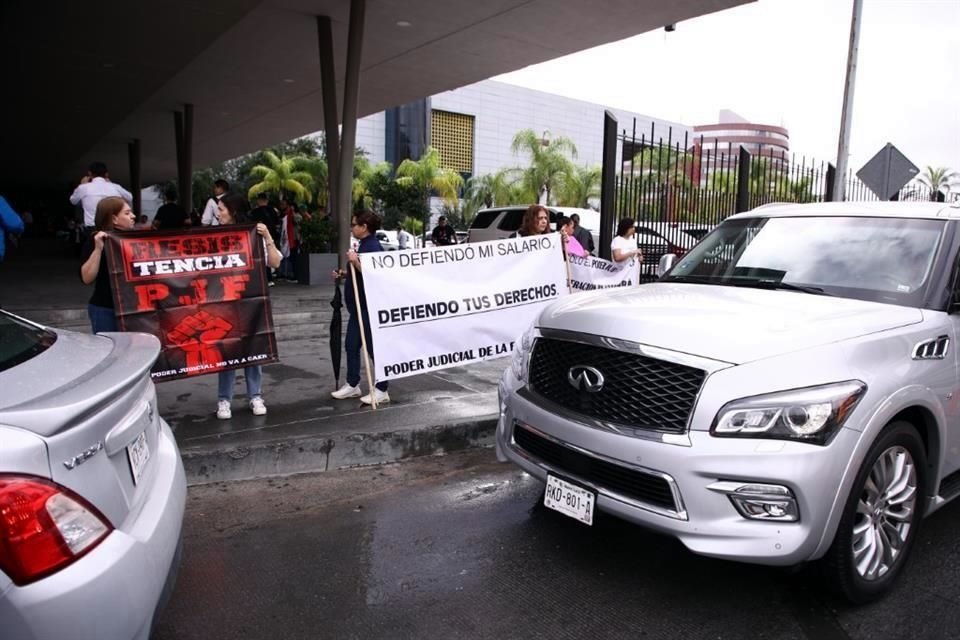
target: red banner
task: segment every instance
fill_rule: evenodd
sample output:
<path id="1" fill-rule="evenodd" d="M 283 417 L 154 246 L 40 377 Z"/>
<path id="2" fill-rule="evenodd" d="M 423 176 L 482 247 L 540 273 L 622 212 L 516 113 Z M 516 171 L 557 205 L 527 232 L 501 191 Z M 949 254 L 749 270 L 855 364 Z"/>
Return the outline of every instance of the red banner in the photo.
<path id="1" fill-rule="evenodd" d="M 107 254 L 116 314 L 120 330 L 150 333 L 160 338 L 163 347 L 150 375 L 156 381 L 169 380 L 278 361 L 266 276 L 263 243 L 252 224 L 163 232 L 127 232 L 110 234 Z"/>

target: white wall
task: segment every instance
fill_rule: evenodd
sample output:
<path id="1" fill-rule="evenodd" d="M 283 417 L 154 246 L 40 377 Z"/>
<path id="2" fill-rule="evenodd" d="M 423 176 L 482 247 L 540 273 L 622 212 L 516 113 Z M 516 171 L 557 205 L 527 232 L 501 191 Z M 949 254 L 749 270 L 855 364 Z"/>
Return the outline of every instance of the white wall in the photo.
<path id="1" fill-rule="evenodd" d="M 385 160 L 385 112 L 380 112 L 358 120 L 356 146 L 365 150 L 371 163 L 375 164 Z"/>

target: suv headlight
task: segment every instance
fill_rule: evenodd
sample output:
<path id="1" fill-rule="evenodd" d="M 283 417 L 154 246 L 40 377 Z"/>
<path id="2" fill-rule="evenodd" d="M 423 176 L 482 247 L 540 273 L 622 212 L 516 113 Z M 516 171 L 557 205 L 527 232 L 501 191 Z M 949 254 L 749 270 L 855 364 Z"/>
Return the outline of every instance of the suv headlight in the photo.
<path id="1" fill-rule="evenodd" d="M 788 439 L 825 445 L 842 426 L 866 390 L 866 385 L 858 380 L 755 396 L 732 401 L 720 410 L 711 428 L 712 435 L 720 437 L 755 437 L 771 439 Z"/>
<path id="2" fill-rule="evenodd" d="M 515 377 L 525 383 L 527 378 L 530 354 L 536 337 L 536 332 L 535 325 L 532 323 L 515 344 L 511 359 L 511 368 Z"/>

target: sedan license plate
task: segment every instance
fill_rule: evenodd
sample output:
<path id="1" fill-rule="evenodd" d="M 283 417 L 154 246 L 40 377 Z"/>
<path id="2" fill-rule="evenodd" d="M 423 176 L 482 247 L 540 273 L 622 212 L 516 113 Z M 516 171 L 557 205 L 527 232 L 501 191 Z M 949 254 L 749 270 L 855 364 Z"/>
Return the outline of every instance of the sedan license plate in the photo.
<path id="1" fill-rule="evenodd" d="M 558 477 L 548 473 L 544 501 L 545 506 L 571 517 L 588 525 L 592 525 L 596 494 L 592 491 L 566 481 Z"/>
<path id="2" fill-rule="evenodd" d="M 133 478 L 134 484 L 137 484 L 150 457 L 150 451 L 147 442 L 145 431 L 140 433 L 137 437 L 131 444 L 127 446 L 127 454 Z"/>

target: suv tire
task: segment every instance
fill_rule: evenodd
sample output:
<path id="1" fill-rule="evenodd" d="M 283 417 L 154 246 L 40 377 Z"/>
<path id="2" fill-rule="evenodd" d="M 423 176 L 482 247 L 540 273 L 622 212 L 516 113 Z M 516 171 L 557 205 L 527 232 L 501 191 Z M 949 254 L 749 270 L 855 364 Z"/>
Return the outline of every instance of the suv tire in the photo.
<path id="1" fill-rule="evenodd" d="M 823 560 L 830 585 L 853 603 L 864 603 L 876 600 L 889 590 L 905 563 L 916 538 L 926 505 L 927 474 L 925 448 L 914 426 L 906 421 L 894 421 L 887 426 L 870 449 L 858 473 L 848 499 L 834 540 Z"/>

